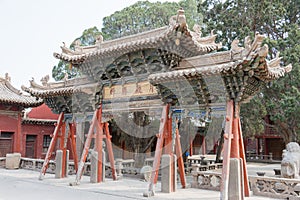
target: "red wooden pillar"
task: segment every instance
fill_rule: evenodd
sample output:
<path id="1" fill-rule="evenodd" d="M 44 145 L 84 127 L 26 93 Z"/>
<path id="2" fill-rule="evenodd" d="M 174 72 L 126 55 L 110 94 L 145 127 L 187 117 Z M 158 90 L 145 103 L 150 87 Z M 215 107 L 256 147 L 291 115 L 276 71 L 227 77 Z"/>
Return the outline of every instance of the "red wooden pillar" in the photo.
<path id="1" fill-rule="evenodd" d="M 168 110 L 170 109 L 170 105 L 168 103 L 163 109 L 162 115 L 160 123 L 159 132 L 157 135 L 157 141 L 156 146 L 154 159 L 153 166 L 150 183 L 149 187 L 149 191 L 153 191 L 154 190 L 154 186 L 157 182 L 159 166 L 160 166 L 160 159 L 162 155 L 163 146 L 164 140 L 164 134 L 166 127 L 168 115 Z"/>
<path id="2" fill-rule="evenodd" d="M 195 138 L 190 138 L 190 142 L 189 151 L 189 155 L 192 156 L 193 154 L 193 139 Z"/>
<path id="3" fill-rule="evenodd" d="M 201 136 L 202 138 L 202 145 L 201 146 L 203 156 L 205 153 L 206 155 L 206 143 L 205 136 Z"/>
<path id="4" fill-rule="evenodd" d="M 112 137 L 109 132 L 109 128 L 108 123 L 104 123 L 105 134 L 106 140 L 107 149 L 108 153 L 108 157 L 110 162 L 112 173 L 113 180 L 116 180 L 117 179 L 115 167 L 114 162 L 114 157 L 112 148 L 111 137 Z"/>
<path id="5" fill-rule="evenodd" d="M 60 113 L 57 123 L 57 124 L 54 125 L 57 127 L 55 127 L 51 141 L 45 157 L 45 158 L 40 174 L 39 179 L 42 180 L 42 179 L 45 174 L 48 167 L 49 162 L 51 158 L 52 152 L 53 152 L 58 138 L 59 132 L 63 124 L 64 116 L 64 112 Z"/>
<path id="6" fill-rule="evenodd" d="M 97 178 L 97 182 L 102 182 L 103 179 L 102 174 L 102 167 L 104 163 L 102 158 L 103 156 L 102 149 L 103 139 L 106 138 L 107 146 L 112 172 L 113 180 L 116 180 L 116 175 L 115 170 L 113 153 L 111 141 L 111 137 L 109 133 L 108 123 L 103 123 L 102 120 L 102 105 L 100 105 L 95 111 L 92 119 L 87 137 L 81 157 L 76 175 L 76 178 L 74 183 L 70 183 L 71 187 L 73 185 L 78 185 L 82 176 L 84 168 L 84 164 L 86 160 L 92 139 L 94 138 L 95 140 L 95 148 L 98 153 L 98 159 Z"/>
<path id="7" fill-rule="evenodd" d="M 56 145 L 56 143 L 59 138 L 59 149 L 63 151 L 62 164 L 62 172 L 61 176 L 62 178 L 66 176 L 67 174 L 66 168 L 67 152 L 67 146 L 68 140 L 70 141 L 71 145 L 71 151 L 73 154 L 75 168 L 76 172 L 78 168 L 77 164 L 78 162 L 77 158 L 76 147 L 75 134 L 76 128 L 74 123 L 69 124 L 69 134 L 67 137 L 67 132 L 66 127 L 67 125 L 64 118 L 64 114 L 62 111 L 59 116 L 56 126 L 54 130 L 50 144 L 41 170 L 39 179 L 42 180 L 42 179 L 45 174 L 49 164 L 51 157 Z"/>
<path id="8" fill-rule="evenodd" d="M 159 132 L 157 136 L 157 140 L 155 153 L 153 166 L 150 183 L 148 189 L 148 191 L 143 195 L 146 196 L 153 196 L 154 194 L 154 187 L 157 182 L 160 163 L 162 155 L 163 148 L 164 148 L 164 152 L 165 154 L 169 154 L 171 157 L 171 169 L 172 169 L 171 174 L 172 191 L 175 191 L 175 187 L 174 182 L 176 177 L 174 176 L 175 172 L 174 160 L 172 160 L 174 158 L 172 134 L 172 116 L 169 116 L 169 113 L 170 105 L 168 104 L 164 106 L 161 119 L 160 124 Z M 183 160 L 182 155 L 182 151 L 180 142 L 180 138 L 179 134 L 178 127 L 176 127 L 175 150 L 176 150 L 177 158 L 179 169 L 180 176 L 182 187 L 185 188 L 186 186 L 184 168 Z"/>
<path id="9" fill-rule="evenodd" d="M 223 165 L 222 174 L 221 197 L 222 200 L 227 200 L 228 198 L 229 179 L 230 165 L 230 158 L 237 158 L 242 160 L 243 172 L 244 188 L 242 188 L 243 192 L 241 193 L 245 196 L 249 196 L 250 192 L 247 173 L 246 163 L 246 159 L 244 151 L 244 147 L 240 122 L 239 111 L 239 106 L 235 106 L 234 101 L 232 100 L 227 102 L 227 106 L 226 120 L 224 136 L 224 147 Z"/>
<path id="10" fill-rule="evenodd" d="M 249 197 L 250 195 L 250 190 L 248 176 L 246 161 L 246 158 L 244 144 L 242 135 L 242 131 L 241 127 L 240 118 L 238 120 L 239 137 L 239 145 L 240 157 L 242 160 L 243 173 L 244 189 L 244 193 L 246 197 Z"/>
<path id="11" fill-rule="evenodd" d="M 76 145 L 76 126 L 74 122 L 70 124 L 69 125 L 69 131 L 70 129 L 69 139 L 71 146 L 71 154 L 72 152 L 74 163 L 76 173 L 78 169 L 78 159 Z"/>
<path id="12" fill-rule="evenodd" d="M 16 153 L 21 153 L 21 154 L 23 157 L 25 153 L 25 149 L 21 148 L 23 147 L 23 139 L 21 131 L 21 125 L 22 119 L 21 114 L 22 113 L 18 112 L 17 119 L 17 126 L 16 133 L 14 137 L 14 147 L 13 152 Z"/>
<path id="13" fill-rule="evenodd" d="M 100 107 L 97 112 L 97 126 L 98 124 L 96 131 L 95 149 L 97 151 L 98 155 L 97 163 L 98 161 L 97 170 L 97 182 L 102 182 L 103 178 L 102 176 L 103 156 L 102 150 L 103 142 L 103 124 L 101 120 L 102 120 L 102 110 Z"/>
<path id="14" fill-rule="evenodd" d="M 180 137 L 178 127 L 176 129 L 176 134 L 175 138 L 176 136 L 175 143 L 175 148 L 178 161 L 178 165 L 181 183 L 182 184 L 182 188 L 186 188 L 186 182 L 185 175 L 184 164 L 182 156 L 182 150 L 180 142 Z"/>

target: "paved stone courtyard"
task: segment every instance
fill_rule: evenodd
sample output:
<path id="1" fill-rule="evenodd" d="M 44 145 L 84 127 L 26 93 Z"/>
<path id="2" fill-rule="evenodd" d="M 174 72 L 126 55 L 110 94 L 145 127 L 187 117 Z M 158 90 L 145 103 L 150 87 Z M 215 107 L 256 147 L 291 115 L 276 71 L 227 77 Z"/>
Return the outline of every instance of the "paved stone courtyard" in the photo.
<path id="1" fill-rule="evenodd" d="M 55 179 L 53 174 L 46 174 L 46 175 L 43 181 L 38 180 L 39 172 L 21 169 L 17 170 L 8 170 L 1 168 L 0 171 L 0 200 L 13 200 L 17 199 L 28 200 L 40 199 L 47 200 L 58 200 L 62 199 L 67 200 L 87 199 L 91 200 L 106 199 L 104 200 L 116 199 L 120 200 L 131 199 L 147 199 L 172 200 L 170 199 L 178 200 L 185 199 L 194 200 L 199 199 L 214 200 L 219 199 L 219 192 L 206 190 L 195 189 L 191 188 L 185 189 L 181 189 L 179 183 L 177 192 L 168 194 L 160 192 L 160 183 L 159 181 L 156 187 L 156 193 L 154 197 L 146 198 L 141 194 L 147 190 L 148 183 L 137 179 L 123 177 L 125 178 L 117 181 L 113 181 L 109 178 L 107 178 L 105 183 L 95 184 L 89 183 L 89 177 L 83 176 L 80 186 L 69 186 L 69 183 L 75 181 L 75 176 L 69 176 L 68 178 L 60 179 Z M 274 176 L 273 168 L 280 168 L 279 164 L 271 164 L 249 163 L 247 167 L 249 175 L 255 175 L 256 171 L 261 171 L 266 172 L 266 176 Z M 254 196 L 248 198 L 248 200 L 261 200 L 269 198 Z M 190 183 L 191 177 L 187 177 L 188 184 Z"/>

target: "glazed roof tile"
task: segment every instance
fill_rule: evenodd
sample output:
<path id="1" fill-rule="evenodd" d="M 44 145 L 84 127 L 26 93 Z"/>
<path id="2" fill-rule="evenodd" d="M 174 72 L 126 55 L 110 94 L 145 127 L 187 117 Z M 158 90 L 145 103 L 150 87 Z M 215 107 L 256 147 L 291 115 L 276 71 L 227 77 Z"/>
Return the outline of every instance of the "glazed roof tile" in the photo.
<path id="1" fill-rule="evenodd" d="M 29 93 L 34 96 L 41 98 L 53 97 L 58 96 L 70 96 L 75 93 L 85 92 L 87 87 L 91 86 L 95 86 L 94 85 L 89 83 L 87 78 L 83 77 L 80 78 L 66 79 L 65 79 L 61 81 L 49 83 L 47 81 L 47 83 L 43 85 L 37 84 L 34 80 L 30 80 L 30 87 L 22 86 L 22 90 L 23 90 Z"/>
<path id="2" fill-rule="evenodd" d="M 292 67 L 291 64 L 284 67 L 280 66 L 280 61 L 281 59 L 278 54 L 275 58 L 268 62 L 265 58 L 268 52 L 268 48 L 266 45 L 260 46 L 264 37 L 261 35 L 256 35 L 254 40 L 250 47 L 244 48 L 239 47 L 238 53 L 233 46 L 231 51 L 219 52 L 212 54 L 202 55 L 189 58 L 183 60 L 182 63 L 184 65 L 184 69 L 182 69 L 166 72 L 161 73 L 151 74 L 148 78 L 151 83 L 158 83 L 166 81 L 199 76 L 213 76 L 220 75 L 228 73 L 232 73 L 232 71 L 253 71 L 253 76 L 255 76 L 259 79 L 263 81 L 269 81 L 277 79 L 283 76 L 287 73 L 291 71 Z M 264 58 L 263 65 L 258 65 L 258 60 L 256 60 L 257 57 Z M 247 63 L 252 63 L 248 66 L 245 66 Z"/>
<path id="3" fill-rule="evenodd" d="M 12 86 L 8 77 L 4 78 L 1 78 L 0 76 L 0 103 L 5 104 L 13 105 L 17 105 L 25 107 L 34 107 L 42 104 L 44 102 L 41 100 L 37 100 L 36 97 L 33 97 L 22 94 L 20 90 L 18 90 Z"/>
<path id="4" fill-rule="evenodd" d="M 30 124 L 45 125 L 54 125 L 57 121 L 58 120 L 48 119 L 35 119 L 29 118 L 25 118 L 23 119 L 22 120 L 22 124 Z"/>
<path id="5" fill-rule="evenodd" d="M 160 28 L 129 36 L 123 37 L 118 39 L 107 41 L 101 42 L 103 41 L 98 42 L 94 45 L 88 46 L 75 46 L 75 50 L 70 49 L 62 45 L 62 53 L 53 53 L 54 57 L 71 63 L 77 65 L 85 62 L 87 59 L 95 57 L 101 58 L 113 56 L 117 54 L 123 54 L 134 51 L 147 48 L 165 48 L 166 44 L 175 43 L 180 43 L 180 47 L 184 49 L 182 52 L 182 57 L 189 57 L 207 53 L 219 49 L 223 45 L 215 43 L 216 35 L 212 32 L 210 36 L 204 37 L 201 36 L 201 31 L 199 30 L 199 26 L 192 31 L 188 27 L 185 20 L 180 22 L 176 21 L 170 21 L 170 25 L 165 27 Z M 185 19 L 184 15 L 178 11 L 178 16 L 182 16 Z M 169 47 L 172 49 L 173 47 Z"/>

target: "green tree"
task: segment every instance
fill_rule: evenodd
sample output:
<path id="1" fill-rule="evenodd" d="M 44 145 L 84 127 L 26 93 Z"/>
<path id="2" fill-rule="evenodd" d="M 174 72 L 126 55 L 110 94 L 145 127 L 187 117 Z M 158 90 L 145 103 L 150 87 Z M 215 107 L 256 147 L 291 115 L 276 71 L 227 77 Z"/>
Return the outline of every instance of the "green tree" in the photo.
<path id="1" fill-rule="evenodd" d="M 257 131 L 262 128 L 256 124 L 262 124 L 261 118 L 265 111 L 269 114 L 271 119 L 275 122 L 272 126 L 277 129 L 278 133 L 282 135 L 286 143 L 292 141 L 299 141 L 300 129 L 300 118 L 295 117 L 299 111 L 299 82 L 300 78 L 299 69 L 300 52 L 299 37 L 299 32 L 300 2 L 292 0 L 285 1 L 283 2 L 279 0 L 267 1 L 243 0 L 231 0 L 221 1 L 208 0 L 198 3 L 198 11 L 202 13 L 204 17 L 203 32 L 213 29 L 216 29 L 219 36 L 218 40 L 223 42 L 226 49 L 230 49 L 230 44 L 237 37 L 243 44 L 243 39 L 249 34 L 252 38 L 258 32 L 267 36 L 265 42 L 269 47 L 269 59 L 274 58 L 279 51 L 282 58 L 282 64 L 285 65 L 292 63 L 293 69 L 291 73 L 277 81 L 275 81 L 264 88 L 260 94 L 260 97 L 257 96 L 247 104 L 242 106 L 241 115 L 243 118 L 243 131 L 248 134 L 258 133 Z M 258 109 L 250 109 L 256 107 Z"/>
<path id="2" fill-rule="evenodd" d="M 148 1 L 139 1 L 131 6 L 127 7 L 120 11 L 118 11 L 109 16 L 103 18 L 103 25 L 102 32 L 105 39 L 112 39 L 134 34 L 157 28 L 169 25 L 169 20 L 171 16 L 176 15 L 178 9 L 181 7 L 186 11 L 186 16 L 188 23 L 192 26 L 196 23 L 201 24 L 202 20 L 202 15 L 197 12 L 197 2 L 194 0 L 184 0 L 177 3 L 175 2 L 163 2 L 165 3 L 158 2 L 152 3 Z"/>
<path id="3" fill-rule="evenodd" d="M 52 72 L 52 77 L 57 81 L 62 80 L 67 74 L 67 78 L 72 78 L 80 75 L 80 73 L 77 69 L 72 67 L 69 63 L 64 62 L 60 60 L 57 65 L 53 67 Z M 95 44 L 95 38 L 101 34 L 97 27 L 93 27 L 83 31 L 82 35 L 74 40 L 71 44 L 69 48 L 74 49 L 75 42 L 79 40 L 82 47 L 83 46 L 87 46 Z"/>

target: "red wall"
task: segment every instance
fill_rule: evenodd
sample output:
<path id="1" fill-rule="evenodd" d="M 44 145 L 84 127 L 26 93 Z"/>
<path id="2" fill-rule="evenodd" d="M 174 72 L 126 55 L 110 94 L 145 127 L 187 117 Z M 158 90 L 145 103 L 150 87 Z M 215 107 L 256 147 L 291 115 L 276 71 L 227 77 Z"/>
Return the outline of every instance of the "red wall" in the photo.
<path id="1" fill-rule="evenodd" d="M 48 105 L 43 104 L 42 105 L 35 108 L 31 108 L 33 109 L 28 113 L 27 117 L 29 118 L 40 119 L 50 119 L 57 120 L 59 115 L 52 113 L 51 109 L 47 106 Z"/>
<path id="2" fill-rule="evenodd" d="M 25 152 L 22 144 L 22 140 L 23 138 L 20 131 L 21 127 L 21 123 L 20 114 L 19 112 L 13 112 L 15 113 L 5 114 L 0 114 L 0 132 L 13 132 L 13 152 L 20 152 L 22 155 L 23 156 Z M 18 120 L 19 117 L 19 122 Z"/>
<path id="3" fill-rule="evenodd" d="M 36 158 L 45 158 L 46 153 L 43 153 L 43 141 L 44 135 L 50 135 L 53 133 L 55 126 L 53 125 L 44 125 L 28 124 L 23 124 L 22 126 L 22 130 L 23 140 L 22 142 L 24 147 L 27 147 L 26 146 L 26 135 L 35 135 L 36 137 L 36 143 L 35 150 Z M 25 154 L 25 148 L 24 149 L 24 156 Z"/>
<path id="4" fill-rule="evenodd" d="M 4 115 L 0 114 L 0 131 L 15 132 L 17 131 L 17 125 L 18 121 L 17 117 L 13 116 Z"/>

